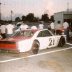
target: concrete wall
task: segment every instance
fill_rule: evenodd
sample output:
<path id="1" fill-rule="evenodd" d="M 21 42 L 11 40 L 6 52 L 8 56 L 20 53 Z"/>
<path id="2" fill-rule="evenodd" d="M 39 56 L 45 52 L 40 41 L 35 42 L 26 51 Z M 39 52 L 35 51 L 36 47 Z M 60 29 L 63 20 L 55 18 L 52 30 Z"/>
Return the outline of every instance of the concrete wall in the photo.
<path id="1" fill-rule="evenodd" d="M 55 27 L 58 27 L 56 26 L 58 21 L 60 21 L 62 26 L 63 22 L 63 12 L 57 12 L 59 13 L 55 13 L 54 16 L 55 23 Z"/>
<path id="2" fill-rule="evenodd" d="M 72 11 L 68 12 L 67 11 L 64 11 L 56 13 L 55 12 L 54 17 L 55 23 L 57 23 L 57 21 L 61 21 L 62 24 L 65 18 L 66 19 L 72 19 Z"/>
<path id="3" fill-rule="evenodd" d="M 55 13 L 54 16 L 55 23 L 56 25 L 58 21 L 61 21 L 62 24 L 63 20 L 63 13 L 61 12 L 57 13 Z"/>

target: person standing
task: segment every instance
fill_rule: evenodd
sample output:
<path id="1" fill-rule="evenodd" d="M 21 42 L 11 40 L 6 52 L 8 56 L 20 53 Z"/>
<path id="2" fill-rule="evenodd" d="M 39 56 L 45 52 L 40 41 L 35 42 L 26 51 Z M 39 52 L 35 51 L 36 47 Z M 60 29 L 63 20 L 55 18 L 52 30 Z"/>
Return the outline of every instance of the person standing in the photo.
<path id="1" fill-rule="evenodd" d="M 40 22 L 39 27 L 39 29 L 43 29 L 44 27 L 43 22 Z"/>
<path id="2" fill-rule="evenodd" d="M 20 27 L 21 32 L 22 31 L 29 28 L 30 27 L 26 24 L 22 23 Z"/>
<path id="3" fill-rule="evenodd" d="M 47 29 L 51 31 L 51 29 L 50 22 L 47 27 Z"/>
<path id="4" fill-rule="evenodd" d="M 44 25 L 43 24 L 39 24 L 39 29 L 43 29 Z"/>
<path id="5" fill-rule="evenodd" d="M 51 28 L 51 30 L 54 34 L 55 30 L 54 22 L 51 22 L 50 26 Z"/>
<path id="6" fill-rule="evenodd" d="M 6 31 L 7 37 L 11 37 L 14 32 L 14 26 L 12 24 L 8 24 L 6 27 Z"/>
<path id="7" fill-rule="evenodd" d="M 61 35 L 62 33 L 62 28 L 63 28 L 60 21 L 58 21 L 56 27 L 56 33 L 57 35 Z"/>
<path id="8" fill-rule="evenodd" d="M 64 31 L 64 33 L 66 36 L 67 41 L 69 41 L 69 28 L 68 30 L 69 26 L 68 22 L 64 21 L 63 25 Z"/>
<path id="9" fill-rule="evenodd" d="M 0 27 L 1 35 L 3 39 L 6 38 L 6 25 L 3 23 Z"/>
<path id="10" fill-rule="evenodd" d="M 31 26 L 31 29 L 37 29 L 37 27 L 35 26 Z"/>

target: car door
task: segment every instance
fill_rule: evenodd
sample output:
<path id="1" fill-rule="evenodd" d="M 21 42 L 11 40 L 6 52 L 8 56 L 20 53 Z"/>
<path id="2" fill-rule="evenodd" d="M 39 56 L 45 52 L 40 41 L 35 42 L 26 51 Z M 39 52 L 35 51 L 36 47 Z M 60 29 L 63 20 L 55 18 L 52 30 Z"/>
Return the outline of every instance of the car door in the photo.
<path id="1" fill-rule="evenodd" d="M 38 42 L 39 40 L 40 45 L 40 49 L 44 49 L 48 47 L 49 43 L 49 38 L 53 37 L 52 36 L 52 34 L 47 30 L 42 30 L 44 31 L 40 31 L 37 37 Z"/>

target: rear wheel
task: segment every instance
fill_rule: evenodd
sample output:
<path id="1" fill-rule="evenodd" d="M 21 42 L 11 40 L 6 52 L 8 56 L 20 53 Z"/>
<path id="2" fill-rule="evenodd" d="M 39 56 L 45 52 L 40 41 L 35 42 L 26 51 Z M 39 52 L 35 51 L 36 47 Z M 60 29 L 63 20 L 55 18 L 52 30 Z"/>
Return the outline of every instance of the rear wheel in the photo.
<path id="1" fill-rule="evenodd" d="M 33 54 L 37 54 L 39 50 L 39 43 L 36 39 L 33 43 L 32 48 L 32 50 L 31 50 Z"/>
<path id="2" fill-rule="evenodd" d="M 59 47 L 63 47 L 65 44 L 65 38 L 62 36 L 60 39 L 58 46 Z"/>

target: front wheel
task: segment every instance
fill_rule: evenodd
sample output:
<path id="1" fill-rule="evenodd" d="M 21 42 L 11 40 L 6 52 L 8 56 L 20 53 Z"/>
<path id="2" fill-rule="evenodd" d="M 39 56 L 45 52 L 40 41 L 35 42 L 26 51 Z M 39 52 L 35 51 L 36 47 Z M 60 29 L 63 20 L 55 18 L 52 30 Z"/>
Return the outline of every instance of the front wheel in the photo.
<path id="1" fill-rule="evenodd" d="M 31 50 L 33 54 L 37 54 L 39 50 L 39 42 L 38 41 L 34 41 L 32 46 L 32 50 Z"/>
<path id="2" fill-rule="evenodd" d="M 63 47 L 65 44 L 65 38 L 62 36 L 59 41 L 58 46 L 59 47 Z"/>

